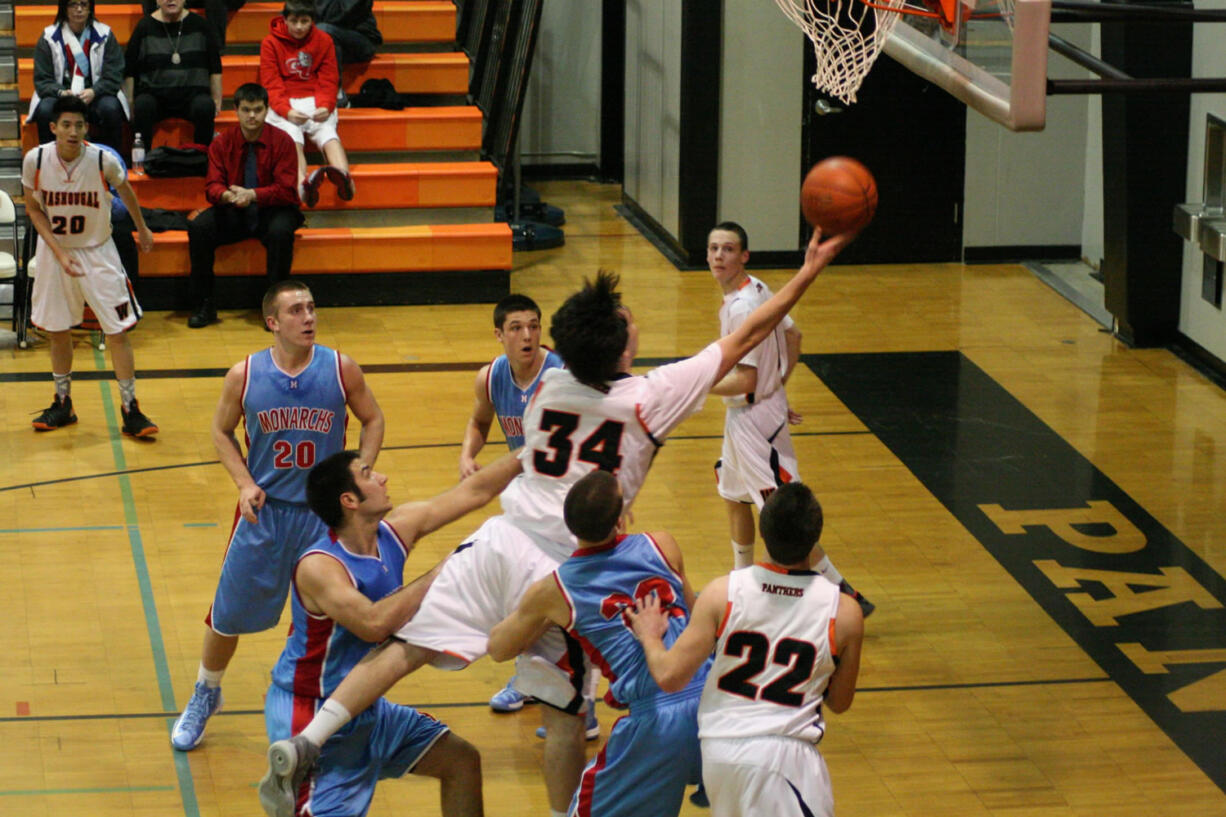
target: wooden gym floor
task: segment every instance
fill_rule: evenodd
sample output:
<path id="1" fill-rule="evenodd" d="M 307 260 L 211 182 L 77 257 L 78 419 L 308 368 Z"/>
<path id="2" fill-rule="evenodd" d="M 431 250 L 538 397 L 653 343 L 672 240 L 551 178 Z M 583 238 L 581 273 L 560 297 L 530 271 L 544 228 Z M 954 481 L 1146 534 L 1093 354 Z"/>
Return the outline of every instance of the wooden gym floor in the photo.
<path id="1" fill-rule="evenodd" d="M 1021 267 L 950 265 L 831 268 L 795 311 L 807 355 L 788 392 L 806 421 L 795 430 L 801 470 L 826 506 L 825 547 L 845 575 L 879 606 L 868 624 L 860 693 L 848 714 L 832 716 L 822 750 L 831 768 L 839 812 L 848 815 L 1028 815 L 1226 815 L 1226 626 L 1223 622 L 1226 562 L 1226 393 L 1165 350 L 1129 350 Z M 52 396 L 46 349 L 2 351 L 0 553 L 5 573 L 0 605 L 0 815 L 233 815 L 258 813 L 254 787 L 264 767 L 263 693 L 285 629 L 244 638 L 224 682 L 226 704 L 198 750 L 182 756 L 168 746 L 168 727 L 194 682 L 202 631 L 234 505 L 236 491 L 215 458 L 208 431 L 224 368 L 268 342 L 254 313 L 229 312 L 219 326 L 188 331 L 183 314 L 148 313 L 134 335 L 142 406 L 163 430 L 154 444 L 117 436 L 117 396 L 103 355 L 78 342 L 74 396 L 79 425 L 47 434 L 32 433 L 28 421 Z M 488 305 L 321 310 L 320 338 L 361 362 L 389 421 L 380 467 L 399 501 L 432 495 L 452 484 L 476 368 L 496 354 Z M 641 359 L 664 359 L 695 352 L 717 334 L 718 291 L 705 271 L 677 272 L 615 212 L 616 187 L 556 182 L 540 189 L 569 216 L 563 250 L 517 254 L 513 288 L 536 297 L 547 315 L 598 266 L 618 270 L 641 329 Z M 463 673 L 421 672 L 395 688 L 393 698 L 430 710 L 482 749 L 488 814 L 545 814 L 536 711 L 494 716 L 484 702 L 509 676 L 509 668 L 482 661 Z M 664 447 L 635 509 L 638 527 L 672 530 L 698 588 L 729 567 L 727 528 L 710 469 L 720 447 L 722 408 L 714 399 Z M 436 784 L 414 779 L 382 783 L 372 815 L 437 815 Z M 475 528 L 493 506 L 426 539 L 409 564 L 424 569 Z M 599 708 L 604 734 L 614 714 Z"/>

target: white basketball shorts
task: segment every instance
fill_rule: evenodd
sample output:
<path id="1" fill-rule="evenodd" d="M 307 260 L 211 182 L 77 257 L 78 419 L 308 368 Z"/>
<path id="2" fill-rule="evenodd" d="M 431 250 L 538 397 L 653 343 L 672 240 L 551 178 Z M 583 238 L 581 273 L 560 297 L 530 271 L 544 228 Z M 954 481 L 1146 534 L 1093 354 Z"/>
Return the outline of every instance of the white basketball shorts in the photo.
<path id="1" fill-rule="evenodd" d="M 501 515 L 487 520 L 446 562 L 424 598 L 418 613 L 395 634 L 399 640 L 440 653 L 431 663 L 441 670 L 459 670 L 486 654 L 490 630 L 514 610 L 529 586 L 555 569 L 561 563 Z M 522 691 L 563 710 L 573 705 L 587 665 L 581 653 L 566 639 L 560 628 L 551 628 L 517 660 L 517 672 L 525 668 L 515 685 Z"/>
<path id="2" fill-rule="evenodd" d="M 737 502 L 754 503 L 760 509 L 771 492 L 782 485 L 799 479 L 798 465 L 787 422 L 787 395 L 780 389 L 760 404 L 727 408 L 721 458 L 716 467 L 719 495 L 725 499 Z"/>
<path id="3" fill-rule="evenodd" d="M 49 333 L 66 331 L 82 322 L 84 304 L 89 303 L 104 334 L 113 335 L 131 328 L 141 316 L 140 309 L 113 242 L 109 240 L 102 244 L 84 248 L 66 248 L 67 253 L 77 261 L 84 273 L 81 277 L 70 276 L 63 269 L 52 252 L 40 241 L 34 259 L 35 273 L 31 297 L 31 322 Z"/>
<path id="4" fill-rule="evenodd" d="M 328 118 L 321 123 L 310 119 L 302 125 L 298 125 L 281 116 L 270 109 L 267 114 L 266 122 L 275 126 L 286 132 L 300 146 L 304 145 L 304 135 L 309 136 L 314 144 L 321 149 L 330 141 L 339 138 L 337 130 L 338 115 L 336 109 L 332 110 Z M 291 108 L 310 117 L 317 108 L 314 96 L 290 99 Z"/>
<path id="5" fill-rule="evenodd" d="M 811 814 L 815 817 L 834 817 L 833 796 L 826 763 L 815 745 L 793 738 L 778 736 L 764 736 L 738 739 L 708 738 L 701 740 L 703 780 L 711 805 L 711 817 L 758 817 L 763 814 L 784 817 L 800 817 Z"/>

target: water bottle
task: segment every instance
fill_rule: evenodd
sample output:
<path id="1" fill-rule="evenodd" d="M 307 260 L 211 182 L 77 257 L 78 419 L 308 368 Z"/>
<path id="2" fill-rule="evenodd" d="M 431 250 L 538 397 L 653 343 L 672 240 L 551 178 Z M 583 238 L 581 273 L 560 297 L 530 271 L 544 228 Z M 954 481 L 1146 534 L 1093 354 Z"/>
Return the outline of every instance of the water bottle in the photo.
<path id="1" fill-rule="evenodd" d="M 136 132 L 131 151 L 132 164 L 135 171 L 143 173 L 143 165 L 145 158 L 145 148 L 140 133 Z"/>

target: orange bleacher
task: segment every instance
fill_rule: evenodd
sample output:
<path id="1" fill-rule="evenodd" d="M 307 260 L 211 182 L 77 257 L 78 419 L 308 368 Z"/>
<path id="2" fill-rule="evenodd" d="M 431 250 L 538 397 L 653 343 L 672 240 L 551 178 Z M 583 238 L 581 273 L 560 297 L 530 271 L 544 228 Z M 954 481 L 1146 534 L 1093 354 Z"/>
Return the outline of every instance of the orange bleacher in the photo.
<path id="1" fill-rule="evenodd" d="M 455 41 L 456 9 L 453 3 L 421 0 L 402 2 L 380 0 L 374 3 L 374 12 L 380 31 L 387 42 L 408 43 L 445 43 Z M 280 15 L 282 3 L 259 2 L 246 4 L 240 13 L 233 15 L 227 27 L 227 45 L 259 43 L 268 32 L 270 19 Z M 14 10 L 14 32 L 17 47 L 34 47 L 45 27 L 54 21 L 57 6 L 51 5 L 16 6 Z M 111 27 L 120 44 L 125 45 L 143 13 L 141 4 L 98 5 L 96 13 L 99 20 Z"/>
<path id="2" fill-rule="evenodd" d="M 469 69 L 468 59 L 462 52 L 448 53 L 414 53 L 378 55 L 369 62 L 345 66 L 342 73 L 342 83 L 347 93 L 357 93 L 364 81 L 374 78 L 389 79 L 400 93 L 421 94 L 466 94 L 468 89 Z M 239 86 L 245 83 L 258 81 L 259 56 L 227 55 L 222 57 L 222 75 L 223 97 L 230 97 Z M 27 100 L 33 95 L 33 58 L 18 59 L 18 85 L 21 98 Z"/>

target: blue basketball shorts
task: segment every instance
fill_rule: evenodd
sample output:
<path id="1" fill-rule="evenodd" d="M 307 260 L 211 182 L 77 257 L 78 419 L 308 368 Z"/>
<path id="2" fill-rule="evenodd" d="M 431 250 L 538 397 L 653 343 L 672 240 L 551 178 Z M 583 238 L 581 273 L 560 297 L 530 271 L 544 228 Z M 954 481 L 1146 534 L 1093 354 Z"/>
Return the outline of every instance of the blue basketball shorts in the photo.
<path id="1" fill-rule="evenodd" d="M 570 817 L 676 817 L 681 807 L 686 786 L 698 783 L 701 778 L 701 760 L 698 737 L 697 712 L 702 685 L 700 680 L 678 693 L 658 696 L 650 701 L 631 703 L 629 714 L 615 721 L 605 745 L 585 769 L 569 811 Z"/>
<path id="2" fill-rule="evenodd" d="M 298 801 L 299 813 L 322 817 L 352 817 L 365 814 L 370 806 L 377 782 L 381 779 L 401 777 L 411 772 L 415 766 L 450 729 L 427 713 L 380 698 L 376 703 L 353 719 L 324 744 L 315 771 L 304 785 Z M 322 699 L 297 696 L 273 684 L 265 699 L 266 730 L 270 743 L 287 738 L 303 729 L 309 723 Z"/>
<path id="3" fill-rule="evenodd" d="M 286 600 L 295 564 L 302 553 L 329 533 L 325 523 L 306 506 L 269 499 L 257 512 L 257 522 L 253 525 L 236 512 L 236 522 L 226 551 L 214 600 L 205 621 L 207 626 L 222 635 L 238 635 L 268 630 L 278 623 Z"/>

